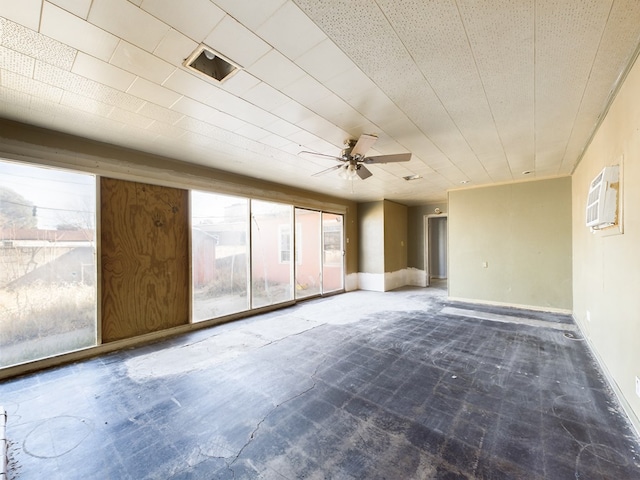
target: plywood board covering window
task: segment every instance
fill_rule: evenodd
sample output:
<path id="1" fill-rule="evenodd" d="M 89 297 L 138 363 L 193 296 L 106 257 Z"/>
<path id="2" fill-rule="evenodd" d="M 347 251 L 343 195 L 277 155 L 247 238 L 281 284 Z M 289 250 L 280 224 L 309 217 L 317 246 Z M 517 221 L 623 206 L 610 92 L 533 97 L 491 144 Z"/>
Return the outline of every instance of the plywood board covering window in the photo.
<path id="1" fill-rule="evenodd" d="M 188 323 L 190 290 L 188 243 L 188 192 L 184 190 L 106 178 L 102 178 L 100 184 L 101 210 L 102 330 L 103 343 L 144 334 Z"/>

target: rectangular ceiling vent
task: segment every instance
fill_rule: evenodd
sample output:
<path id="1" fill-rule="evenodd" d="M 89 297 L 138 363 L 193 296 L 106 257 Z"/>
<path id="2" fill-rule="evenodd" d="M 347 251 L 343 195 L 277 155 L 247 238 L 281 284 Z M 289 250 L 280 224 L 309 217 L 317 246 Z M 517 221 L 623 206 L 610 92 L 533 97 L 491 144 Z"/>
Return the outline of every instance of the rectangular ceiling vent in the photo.
<path id="1" fill-rule="evenodd" d="M 596 230 L 612 226 L 617 224 L 618 208 L 619 176 L 619 167 L 617 165 L 604 168 L 594 179 L 591 183 L 588 195 L 586 210 L 586 226 Z"/>
<path id="2" fill-rule="evenodd" d="M 235 74 L 241 67 L 216 51 L 205 45 L 201 45 L 184 61 L 184 66 L 219 83 L 223 82 Z"/>

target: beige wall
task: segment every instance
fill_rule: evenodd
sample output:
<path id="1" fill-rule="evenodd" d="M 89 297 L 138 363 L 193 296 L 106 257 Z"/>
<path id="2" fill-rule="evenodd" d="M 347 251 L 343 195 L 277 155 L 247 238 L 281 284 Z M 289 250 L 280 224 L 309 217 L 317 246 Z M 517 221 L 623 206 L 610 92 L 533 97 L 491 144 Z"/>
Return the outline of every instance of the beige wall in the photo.
<path id="1" fill-rule="evenodd" d="M 407 243 L 407 206 L 386 200 L 383 201 L 384 211 L 384 272 L 396 272 L 407 268 L 407 254 L 408 250 Z"/>
<path id="2" fill-rule="evenodd" d="M 636 62 L 574 174 L 572 178 L 574 199 L 573 212 L 573 252 L 574 256 L 573 277 L 574 316 L 616 389 L 636 426 L 640 431 L 640 399 L 635 393 L 635 377 L 640 375 L 640 110 L 640 62 Z M 585 208 L 589 184 L 602 168 L 613 164 L 622 164 L 622 170 L 623 234 L 611 235 L 609 230 L 592 234 L 585 225 Z"/>
<path id="3" fill-rule="evenodd" d="M 571 247 L 571 178 L 564 178 L 535 181 L 450 192 L 448 205 L 449 215 L 449 294 L 451 298 L 550 310 L 570 310 L 572 306 Z"/>

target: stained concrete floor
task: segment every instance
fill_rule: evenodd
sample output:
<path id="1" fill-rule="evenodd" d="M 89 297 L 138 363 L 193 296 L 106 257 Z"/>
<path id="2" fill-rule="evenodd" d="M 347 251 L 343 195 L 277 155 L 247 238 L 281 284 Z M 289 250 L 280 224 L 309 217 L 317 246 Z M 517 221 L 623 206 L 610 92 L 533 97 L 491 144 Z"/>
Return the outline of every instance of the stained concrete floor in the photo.
<path id="1" fill-rule="evenodd" d="M 0 383 L 0 403 L 8 412 L 9 479 L 386 479 L 640 479 L 639 443 L 603 380 L 570 317 L 446 302 L 444 290 L 409 288 L 387 293 L 357 292 L 306 302 L 287 309 Z"/>

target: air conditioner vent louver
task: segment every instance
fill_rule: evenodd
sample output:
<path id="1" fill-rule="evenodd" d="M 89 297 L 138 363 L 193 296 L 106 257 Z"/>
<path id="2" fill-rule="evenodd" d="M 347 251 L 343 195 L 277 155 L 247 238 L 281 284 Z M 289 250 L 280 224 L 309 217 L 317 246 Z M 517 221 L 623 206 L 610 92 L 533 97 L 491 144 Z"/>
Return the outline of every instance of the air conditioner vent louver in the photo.
<path id="1" fill-rule="evenodd" d="M 587 201 L 586 212 L 586 226 L 591 227 L 593 229 L 599 229 L 611 226 L 617 223 L 618 206 L 619 176 L 619 166 L 615 166 L 605 167 L 594 179 L 591 183 Z"/>

